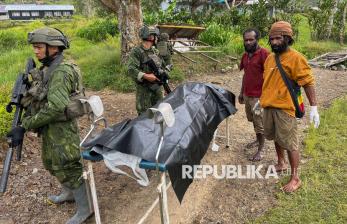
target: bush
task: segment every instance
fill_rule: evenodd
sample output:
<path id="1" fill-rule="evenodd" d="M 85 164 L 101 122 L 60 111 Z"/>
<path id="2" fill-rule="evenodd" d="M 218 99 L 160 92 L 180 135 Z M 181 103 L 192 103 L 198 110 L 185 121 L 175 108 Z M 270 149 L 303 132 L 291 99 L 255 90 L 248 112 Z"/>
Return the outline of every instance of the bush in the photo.
<path id="1" fill-rule="evenodd" d="M 116 19 L 99 19 L 94 22 L 88 26 L 82 28 L 78 30 L 77 35 L 77 36 L 96 42 L 102 41 L 107 39 L 108 36 L 115 36 L 118 32 L 118 24 Z"/>
<path id="2" fill-rule="evenodd" d="M 231 31 L 231 30 L 225 28 L 221 25 L 218 24 L 214 22 L 208 26 L 206 30 L 199 35 L 199 39 L 204 42 L 213 46 L 220 46 L 224 45 L 230 41 L 233 35 L 233 34 Z"/>
<path id="3" fill-rule="evenodd" d="M 13 115 L 9 113 L 5 110 L 6 106 L 8 103 L 10 99 L 10 93 L 12 89 L 12 86 L 8 83 L 0 85 L 1 90 L 0 95 L 0 115 L 1 113 L 0 122 L 0 137 L 6 136 L 5 135 L 11 126 L 12 121 L 13 119 Z"/>
<path id="4" fill-rule="evenodd" d="M 221 49 L 223 53 L 231 55 L 235 55 L 235 56 L 239 57 L 243 54 L 244 50 L 243 40 L 242 35 L 236 35 L 235 33 L 235 35 L 226 45 L 221 48 L 223 49 Z"/>

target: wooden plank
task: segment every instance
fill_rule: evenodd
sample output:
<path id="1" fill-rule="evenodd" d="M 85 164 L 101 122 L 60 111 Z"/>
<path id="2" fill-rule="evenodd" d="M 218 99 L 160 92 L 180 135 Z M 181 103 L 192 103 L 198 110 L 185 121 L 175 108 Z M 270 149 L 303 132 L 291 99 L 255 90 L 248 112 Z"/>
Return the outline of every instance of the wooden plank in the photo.
<path id="1" fill-rule="evenodd" d="M 330 67 L 330 66 L 338 64 L 347 60 L 347 56 L 346 56 L 344 57 L 343 57 L 339 59 L 333 61 L 324 65 L 325 68 Z"/>
<path id="2" fill-rule="evenodd" d="M 317 61 L 317 60 L 322 58 L 328 55 L 329 54 L 331 53 L 329 52 L 327 53 L 326 53 L 317 57 L 310 60 L 311 61 Z"/>
<path id="3" fill-rule="evenodd" d="M 218 53 L 221 51 L 189 51 L 184 53 L 199 53 L 205 57 L 215 62 L 220 63 L 220 61 L 205 54 L 206 53 Z M 187 46 L 188 44 L 183 42 L 179 42 L 182 44 Z M 191 46 L 190 48 L 192 48 Z"/>

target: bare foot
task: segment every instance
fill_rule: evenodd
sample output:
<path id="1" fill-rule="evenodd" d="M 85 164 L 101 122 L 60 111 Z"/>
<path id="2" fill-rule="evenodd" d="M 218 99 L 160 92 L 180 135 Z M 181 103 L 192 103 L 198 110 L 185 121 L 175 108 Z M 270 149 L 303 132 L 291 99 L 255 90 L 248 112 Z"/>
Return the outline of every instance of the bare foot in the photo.
<path id="1" fill-rule="evenodd" d="M 248 149 L 255 147 L 258 143 L 258 142 L 256 139 L 255 141 L 247 144 L 246 147 Z"/>
<path id="2" fill-rule="evenodd" d="M 275 165 L 275 169 L 277 173 L 284 171 L 286 171 L 288 169 L 288 165 L 286 163 L 280 164 L 282 163 L 279 163 Z"/>
<path id="3" fill-rule="evenodd" d="M 252 157 L 248 159 L 251 161 L 255 161 L 253 162 L 258 161 L 262 160 L 263 156 L 262 158 L 262 153 L 263 152 L 259 151 Z"/>
<path id="4" fill-rule="evenodd" d="M 286 185 L 282 187 L 282 190 L 287 193 L 291 193 L 295 191 L 300 188 L 301 184 L 301 180 L 298 178 L 294 178 L 290 180 Z"/>

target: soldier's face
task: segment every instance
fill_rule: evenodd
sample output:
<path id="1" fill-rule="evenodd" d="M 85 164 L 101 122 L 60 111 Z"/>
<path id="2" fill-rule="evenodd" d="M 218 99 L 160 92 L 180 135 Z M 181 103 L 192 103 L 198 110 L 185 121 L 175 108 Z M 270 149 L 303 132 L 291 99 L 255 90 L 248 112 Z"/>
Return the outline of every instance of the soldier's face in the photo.
<path id="1" fill-rule="evenodd" d="M 33 47 L 34 53 L 37 59 L 40 60 L 44 59 L 46 56 L 46 44 L 35 43 L 34 45 L 33 43 Z"/>
<path id="2" fill-rule="evenodd" d="M 36 43 L 33 45 L 34 52 L 37 59 L 40 60 L 44 59 L 46 56 L 46 48 L 48 47 L 48 55 L 51 56 L 55 54 L 59 51 L 59 48 L 55 46 L 48 46 L 46 44 Z"/>

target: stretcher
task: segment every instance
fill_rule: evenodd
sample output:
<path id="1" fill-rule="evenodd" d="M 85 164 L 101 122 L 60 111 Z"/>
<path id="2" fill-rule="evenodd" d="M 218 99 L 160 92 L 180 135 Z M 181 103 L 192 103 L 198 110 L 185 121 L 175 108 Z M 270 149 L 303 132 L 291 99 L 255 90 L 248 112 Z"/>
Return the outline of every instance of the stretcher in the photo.
<path id="1" fill-rule="evenodd" d="M 216 138 L 222 137 L 227 139 L 227 147 L 229 147 L 229 117 L 236 112 L 234 94 L 212 84 L 194 83 L 187 83 L 178 87 L 162 101 L 147 111 L 149 116 L 144 114 L 130 121 L 125 121 L 108 127 L 107 122 L 103 115 L 103 106 L 101 100 L 87 100 L 93 110 L 91 127 L 85 138 L 81 141 L 82 157 L 86 162 L 85 170 L 83 176 L 89 184 L 91 197 L 90 201 L 93 205 L 96 223 L 101 224 L 92 163 L 103 160 L 109 168 L 109 150 L 123 155 L 114 155 L 117 159 L 124 155 L 137 157 L 136 166 L 148 170 L 156 170 L 159 183 L 157 187 L 158 197 L 138 223 L 142 224 L 157 204 L 159 204 L 161 219 L 161 223 L 169 224 L 169 216 L 167 198 L 167 190 L 171 185 L 180 203 L 185 192 L 192 180 L 183 179 L 180 173 L 182 164 L 199 164 L 212 142 L 212 150 L 217 151 L 219 147 L 216 143 Z M 218 125 L 226 118 L 226 136 L 218 136 Z M 94 136 L 92 135 L 100 125 L 105 128 Z M 165 180 L 168 173 L 171 181 Z M 106 150 L 97 151 L 101 147 Z M 147 141 L 148 137 L 153 141 Z M 164 140 L 164 129 L 166 130 Z M 133 138 L 130 142 L 129 138 Z"/>
<path id="2" fill-rule="evenodd" d="M 96 153 L 91 149 L 83 149 L 83 143 L 88 139 L 98 126 L 101 122 L 106 129 L 108 126 L 107 122 L 103 115 L 103 106 L 101 101 L 99 97 L 93 96 L 85 103 L 88 103 L 92 109 L 93 113 L 92 115 L 93 121 L 91 125 L 90 130 L 81 142 L 80 145 L 83 151 L 81 153 L 83 160 L 87 161 L 87 165 L 85 170 L 83 173 L 83 178 L 89 183 L 89 187 L 91 196 L 92 206 L 94 210 L 95 216 L 95 220 L 97 224 L 101 224 L 100 212 L 99 209 L 95 183 L 92 162 L 102 161 L 103 159 L 102 155 Z M 150 108 L 153 112 L 153 118 L 155 122 L 160 124 L 162 136 L 157 150 L 156 157 L 156 162 L 152 162 L 144 160 L 141 160 L 139 167 L 143 169 L 151 170 L 155 170 L 158 172 L 159 182 L 157 188 L 161 218 L 161 223 L 165 224 L 169 224 L 169 217 L 167 199 L 167 188 L 169 187 L 166 183 L 166 172 L 167 170 L 165 164 L 159 163 L 158 160 L 160 153 L 161 147 L 164 139 L 163 135 L 165 127 L 171 126 L 174 124 L 167 124 L 163 118 L 163 114 L 155 108 Z M 167 113 L 171 113 L 173 116 L 173 112 L 170 104 L 166 104 L 171 110 L 167 111 Z M 138 223 L 143 223 L 148 216 L 145 215 Z M 97 111 L 93 110 L 93 108 L 97 108 Z"/>

